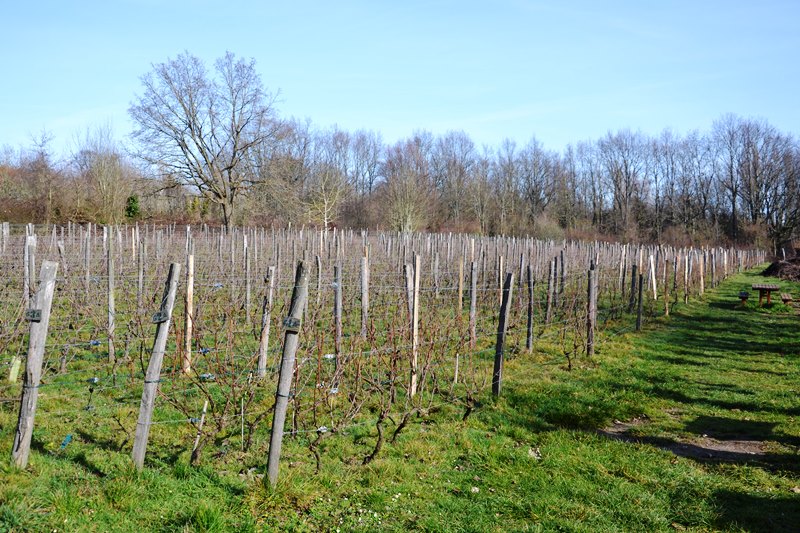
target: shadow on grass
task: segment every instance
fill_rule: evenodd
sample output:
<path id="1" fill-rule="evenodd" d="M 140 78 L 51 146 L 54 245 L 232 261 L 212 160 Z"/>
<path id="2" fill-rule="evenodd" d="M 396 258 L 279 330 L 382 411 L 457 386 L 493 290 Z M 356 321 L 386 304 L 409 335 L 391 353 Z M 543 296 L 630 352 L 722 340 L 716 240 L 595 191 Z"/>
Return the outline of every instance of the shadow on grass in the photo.
<path id="1" fill-rule="evenodd" d="M 800 446 L 800 438 L 789 435 L 775 433 L 776 423 L 747 420 L 710 416 L 699 416 L 685 425 L 684 429 L 697 435 L 701 435 L 720 440 L 747 440 L 770 441 L 796 447 Z"/>
<path id="2" fill-rule="evenodd" d="M 649 390 L 652 395 L 677 402 L 690 405 L 702 405 L 710 407 L 731 410 L 747 411 L 754 413 L 764 412 L 794 416 L 800 415 L 800 407 L 784 408 L 753 402 L 725 400 L 708 396 L 704 397 L 693 397 L 674 389 L 663 386 L 656 386 Z"/>
<path id="3" fill-rule="evenodd" d="M 738 492 L 726 491 L 718 491 L 713 496 L 720 511 L 719 517 L 714 525 L 721 530 L 740 530 L 766 532 L 797 532 L 800 528 L 800 495 L 777 496 L 773 495 L 756 495 Z"/>
<path id="4" fill-rule="evenodd" d="M 798 453 L 766 453 L 760 450 L 756 451 L 759 443 L 748 443 L 756 446 L 718 446 L 706 439 L 695 442 L 680 441 L 664 437 L 638 436 L 606 430 L 598 430 L 595 434 L 614 440 L 630 443 L 649 445 L 672 453 L 677 456 L 691 459 L 700 463 L 732 463 L 762 468 L 766 470 L 783 472 L 800 473 L 800 465 Z"/>

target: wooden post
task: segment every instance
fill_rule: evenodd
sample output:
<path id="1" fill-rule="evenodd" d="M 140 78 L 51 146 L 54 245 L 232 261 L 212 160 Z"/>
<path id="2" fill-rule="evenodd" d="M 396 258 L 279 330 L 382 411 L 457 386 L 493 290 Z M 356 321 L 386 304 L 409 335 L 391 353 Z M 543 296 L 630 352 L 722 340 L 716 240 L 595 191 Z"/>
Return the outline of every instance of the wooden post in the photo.
<path id="1" fill-rule="evenodd" d="M 342 335 L 342 281 L 341 264 L 334 264 L 334 305 L 333 310 L 335 325 L 335 344 L 336 364 L 338 369 L 341 351 Z"/>
<path id="2" fill-rule="evenodd" d="M 190 459 L 190 464 L 196 464 L 198 460 L 199 456 L 198 450 L 207 411 L 208 404 L 208 400 L 205 400 L 198 426 L 197 432 L 192 451 Z"/>
<path id="3" fill-rule="evenodd" d="M 308 293 L 308 278 L 304 263 L 300 262 L 297 267 L 289 314 L 284 321 L 285 337 L 282 357 L 276 394 L 269 449 L 268 453 L 267 480 L 271 488 L 275 488 L 277 482 L 282 441 L 290 391 L 293 378 L 300 331 L 302 323 L 302 313 Z"/>
<path id="4" fill-rule="evenodd" d="M 527 292 L 528 296 L 527 315 L 526 340 L 526 348 L 529 352 L 532 351 L 533 343 L 533 302 L 535 281 L 533 280 L 532 265 L 527 265 L 526 273 L 527 283 Z"/>
<path id="5" fill-rule="evenodd" d="M 705 291 L 705 279 L 707 256 L 707 252 L 703 251 L 702 259 L 700 262 L 700 266 L 699 289 L 699 295 L 702 296 Z"/>
<path id="6" fill-rule="evenodd" d="M 154 315 L 153 320 L 157 325 L 155 338 L 151 356 L 145 377 L 138 420 L 135 433 L 132 457 L 135 466 L 138 471 L 143 467 L 155 399 L 160 378 L 160 372 L 166 347 L 177 288 L 181 265 L 177 263 L 172 263 L 169 272 L 165 287 L 159 312 Z"/>
<path id="7" fill-rule="evenodd" d="M 412 333 L 412 352 L 410 382 L 410 390 L 409 395 L 413 398 L 417 393 L 419 342 L 419 312 L 420 278 L 421 261 L 418 253 L 415 258 L 413 290 Z"/>
<path id="8" fill-rule="evenodd" d="M 410 326 L 413 314 L 413 300 L 414 296 L 413 289 L 413 266 L 410 264 L 403 264 L 403 270 L 406 292 L 406 299 L 408 314 L 409 324 Z"/>
<path id="9" fill-rule="evenodd" d="M 649 257 L 650 269 L 650 277 L 652 288 L 653 300 L 657 300 L 658 296 L 657 295 L 657 284 L 656 265 L 654 257 L 651 253 Z"/>
<path id="10" fill-rule="evenodd" d="M 270 266 L 264 281 L 268 286 L 267 293 L 264 298 L 262 306 L 262 318 L 257 369 L 258 378 L 264 378 L 266 375 L 266 366 L 270 331 L 271 315 L 271 311 L 273 303 L 273 294 L 276 266 Z"/>
<path id="11" fill-rule="evenodd" d="M 33 284 L 32 283 L 30 272 L 31 272 L 31 256 L 32 238 L 26 235 L 23 253 L 23 289 L 22 287 L 23 304 L 24 308 L 28 308 L 30 304 L 31 293 Z"/>
<path id="12" fill-rule="evenodd" d="M 593 263 L 587 274 L 587 311 L 586 354 L 588 358 L 594 356 L 594 335 L 596 327 L 597 295 L 597 272 Z"/>
<path id="13" fill-rule="evenodd" d="M 367 337 L 368 331 L 369 309 L 369 259 L 366 254 L 362 257 L 361 268 L 361 337 L 365 340 Z"/>
<path id="14" fill-rule="evenodd" d="M 433 269 L 434 294 L 434 296 L 437 300 L 439 297 L 439 256 L 438 252 L 434 254 Z"/>
<path id="15" fill-rule="evenodd" d="M 114 239 L 110 238 L 107 242 L 107 301 L 107 333 L 108 361 L 113 364 L 116 360 L 115 353 L 115 345 L 114 341 L 115 329 L 115 282 L 114 259 L 113 253 L 114 249 Z"/>
<path id="16" fill-rule="evenodd" d="M 562 306 L 564 306 L 566 302 L 564 300 L 564 295 L 566 280 L 566 270 L 565 251 L 563 248 L 560 252 L 560 279 L 558 291 L 559 295 L 558 298 Z"/>
<path id="17" fill-rule="evenodd" d="M 499 254 L 497 265 L 497 277 L 496 275 L 497 283 L 498 297 L 498 301 L 502 306 L 503 292 L 503 286 L 504 282 L 503 273 L 505 271 L 504 266 L 504 256 Z"/>
<path id="18" fill-rule="evenodd" d="M 141 310 L 143 305 L 144 275 L 144 265 L 146 250 L 146 242 L 142 239 L 138 250 L 137 273 L 137 310 Z"/>
<path id="19" fill-rule="evenodd" d="M 669 287 L 668 278 L 669 260 L 665 255 L 664 270 L 664 296 L 665 316 L 669 317 L 669 307 L 670 303 L 669 298 Z"/>
<path id="20" fill-rule="evenodd" d="M 627 311 L 629 313 L 633 312 L 634 306 L 636 302 L 636 295 L 637 273 L 637 264 L 633 264 L 631 267 L 631 282 L 629 298 L 629 303 Z"/>
<path id="21" fill-rule="evenodd" d="M 185 305 L 184 351 L 182 361 L 182 371 L 186 374 L 191 373 L 192 355 L 193 319 L 193 296 L 194 274 L 194 254 L 190 253 L 187 257 L 187 271 L 186 282 Z"/>
<path id="22" fill-rule="evenodd" d="M 248 328 L 251 323 L 251 264 L 249 246 L 248 248 L 247 234 L 244 238 L 245 273 L 245 312 Z"/>
<path id="23" fill-rule="evenodd" d="M 688 304 L 689 292 L 689 279 L 690 265 L 691 265 L 690 261 L 691 252 L 687 251 L 684 258 L 684 272 L 683 270 L 684 277 L 683 281 L 684 289 L 684 304 Z"/>
<path id="24" fill-rule="evenodd" d="M 513 279 L 513 273 L 510 272 L 506 274 L 503 289 L 502 300 L 498 325 L 492 384 L 492 395 L 499 396 L 501 391 L 503 366 L 504 360 L 504 350 L 507 322 L 509 304 L 512 295 Z"/>
<path id="25" fill-rule="evenodd" d="M 555 259 L 552 259 L 549 264 L 547 293 L 546 298 L 546 302 L 545 323 L 548 324 L 552 321 L 552 310 L 554 297 L 555 267 Z"/>
<path id="26" fill-rule="evenodd" d="M 460 256 L 458 264 L 457 296 L 457 315 L 460 321 L 463 311 L 463 292 L 464 270 L 464 261 Z"/>
<path id="27" fill-rule="evenodd" d="M 643 275 L 639 273 L 638 278 L 638 305 L 637 309 L 636 330 L 637 332 L 641 330 L 642 317 L 643 303 Z"/>
<path id="28" fill-rule="evenodd" d="M 472 261 L 470 268 L 470 299 L 469 322 L 470 347 L 474 349 L 476 345 L 477 309 L 477 266 L 475 261 Z"/>
<path id="29" fill-rule="evenodd" d="M 27 466 L 34 425 L 34 421 L 38 398 L 38 390 L 42 370 L 43 356 L 48 328 L 58 263 L 48 261 L 44 261 L 41 268 L 39 288 L 34 297 L 31 308 L 27 317 L 30 321 L 30 330 L 26 366 L 21 398 L 18 422 L 12 449 L 12 458 L 16 467 L 23 469 Z"/>
<path id="30" fill-rule="evenodd" d="M 84 288 L 86 292 L 85 296 L 88 300 L 89 294 L 89 289 L 91 265 L 91 226 L 90 224 L 88 229 L 87 229 L 85 246 L 84 253 L 85 269 L 84 284 Z"/>
<path id="31" fill-rule="evenodd" d="M 317 276 L 316 299 L 316 303 L 317 309 L 320 305 L 322 289 L 322 267 L 320 255 L 315 255 L 315 261 Z M 320 247 L 322 247 L 323 239 L 322 235 L 320 235 Z"/>

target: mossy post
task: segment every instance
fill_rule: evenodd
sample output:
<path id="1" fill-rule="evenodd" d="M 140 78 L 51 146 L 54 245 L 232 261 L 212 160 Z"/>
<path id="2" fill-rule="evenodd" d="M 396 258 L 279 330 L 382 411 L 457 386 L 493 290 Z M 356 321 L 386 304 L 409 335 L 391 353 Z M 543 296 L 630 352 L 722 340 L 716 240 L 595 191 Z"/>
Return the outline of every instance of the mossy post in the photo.
<path id="1" fill-rule="evenodd" d="M 276 395 L 268 456 L 267 473 L 267 481 L 273 489 L 277 483 L 280 457 L 285 420 L 293 377 L 302 319 L 302 313 L 308 293 L 308 278 L 304 263 L 300 262 L 297 267 L 289 314 L 284 321 L 285 337 Z"/>
<path id="2" fill-rule="evenodd" d="M 26 314 L 30 324 L 29 344 L 17 427 L 12 449 L 12 458 L 16 467 L 23 469 L 27 466 L 38 398 L 38 391 L 42 370 L 43 355 L 49 323 L 51 306 L 54 292 L 58 262 L 44 261 L 41 268 L 39 289 L 34 296 L 31 307 Z"/>
<path id="3" fill-rule="evenodd" d="M 150 360 L 145 376 L 138 420 L 135 433 L 132 457 L 136 469 L 140 471 L 143 466 L 152 418 L 155 399 L 160 378 L 160 372 L 166 347 L 181 266 L 181 263 L 172 263 L 165 286 L 160 309 L 153 317 L 153 322 L 157 324 L 155 339 Z"/>

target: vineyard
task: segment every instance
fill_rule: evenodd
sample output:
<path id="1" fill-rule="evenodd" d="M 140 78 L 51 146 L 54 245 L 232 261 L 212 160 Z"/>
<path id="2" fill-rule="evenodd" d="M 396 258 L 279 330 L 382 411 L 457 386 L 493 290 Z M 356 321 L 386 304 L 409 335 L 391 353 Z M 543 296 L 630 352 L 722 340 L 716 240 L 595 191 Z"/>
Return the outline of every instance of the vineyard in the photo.
<path id="1" fill-rule="evenodd" d="M 96 444 L 141 468 L 159 467 L 187 454 L 192 465 L 223 463 L 230 453 L 251 472 L 265 473 L 272 485 L 278 484 L 281 440 L 292 439 L 307 450 L 305 459 L 317 473 L 326 460 L 327 441 L 360 431 L 368 452 L 348 459 L 367 466 L 404 432 L 418 430 L 434 412 L 464 421 L 492 396 L 503 396 L 504 361 L 527 357 L 539 365 L 581 366 L 615 336 L 638 329 L 651 317 L 667 314 L 728 277 L 765 261 L 764 252 L 717 248 L 702 249 L 443 234 L 404 234 L 304 229 L 239 228 L 229 233 L 210 227 L 99 226 L 14 227 L 4 224 L 0 246 L 4 288 L 0 301 L 0 363 L 3 374 L 0 396 L 3 442 L 9 442 L 16 426 L 13 455 L 18 467 L 27 465 L 24 433 L 36 454 L 59 454 L 78 441 Z M 46 327 L 40 365 L 33 357 L 34 328 Z M 48 285 L 53 295 L 50 309 L 41 308 Z"/>

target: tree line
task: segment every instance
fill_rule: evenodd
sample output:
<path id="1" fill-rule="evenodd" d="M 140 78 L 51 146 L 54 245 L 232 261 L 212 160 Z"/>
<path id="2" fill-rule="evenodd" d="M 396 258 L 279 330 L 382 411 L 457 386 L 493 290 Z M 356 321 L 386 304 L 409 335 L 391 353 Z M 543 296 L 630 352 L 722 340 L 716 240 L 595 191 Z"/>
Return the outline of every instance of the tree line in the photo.
<path id="1" fill-rule="evenodd" d="M 794 236 L 800 224 L 800 145 L 792 135 L 779 131 L 765 120 L 724 114 L 707 130 L 680 134 L 667 130 L 656 136 L 625 129 L 555 151 L 546 148 L 534 137 L 524 145 L 506 139 L 497 147 L 477 146 L 465 132 L 453 131 L 438 136 L 422 129 L 395 143 L 384 143 L 380 132 L 317 127 L 308 120 L 280 117 L 276 95 L 265 88 L 253 62 L 227 54 L 210 66 L 186 52 L 157 66 L 142 77 L 142 93 L 135 96 L 129 109 L 135 128 L 126 146 L 114 139 L 106 127 L 87 132 L 69 158 L 55 162 L 45 134 L 26 150 L 5 149 L 0 156 L 0 219 L 23 222 L 93 221 L 108 224 L 143 218 L 162 221 L 221 223 L 227 226 L 256 224 L 377 227 L 399 231 L 452 231 L 559 238 L 603 238 L 684 244 L 723 243 L 777 247 Z"/>

